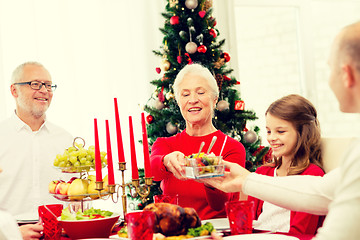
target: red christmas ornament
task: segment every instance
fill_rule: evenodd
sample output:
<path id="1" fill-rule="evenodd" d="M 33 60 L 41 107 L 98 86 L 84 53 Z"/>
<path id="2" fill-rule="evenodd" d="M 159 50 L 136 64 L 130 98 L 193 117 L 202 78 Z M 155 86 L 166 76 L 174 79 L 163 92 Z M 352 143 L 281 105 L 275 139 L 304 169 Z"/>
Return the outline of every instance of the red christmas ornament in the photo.
<path id="1" fill-rule="evenodd" d="M 217 34 L 215 30 L 214 29 L 210 29 L 209 32 L 210 35 L 214 38 L 218 37 L 217 36 Z"/>
<path id="2" fill-rule="evenodd" d="M 199 13 L 198 13 L 201 18 L 205 18 L 204 17 L 206 13 L 206 11 L 199 11 Z"/>
<path id="3" fill-rule="evenodd" d="M 236 85 L 240 85 L 240 81 L 238 81 L 237 80 Z"/>
<path id="4" fill-rule="evenodd" d="M 227 81 L 230 81 L 232 79 L 230 78 L 225 75 L 223 75 L 223 79 Z"/>
<path id="5" fill-rule="evenodd" d="M 272 153 L 272 149 L 271 147 L 265 155 L 264 154 L 263 160 L 263 164 L 267 163 L 272 162 L 272 156 L 273 158 Z"/>
<path id="6" fill-rule="evenodd" d="M 161 68 L 157 67 L 156 70 L 156 71 L 159 75 L 161 71 Z"/>
<path id="7" fill-rule="evenodd" d="M 182 56 L 177 56 L 177 61 L 180 65 L 182 61 Z"/>
<path id="8" fill-rule="evenodd" d="M 162 86 L 162 88 L 159 94 L 158 93 L 158 98 L 160 102 L 164 102 L 165 100 L 164 93 L 163 95 L 164 86 Z"/>
<path id="9" fill-rule="evenodd" d="M 171 25 L 175 25 L 179 24 L 179 16 L 172 16 L 170 19 L 170 23 Z"/>
<path id="10" fill-rule="evenodd" d="M 146 121 L 149 125 L 150 124 L 153 122 L 153 116 L 149 115 L 147 115 L 146 117 Z"/>
<path id="11" fill-rule="evenodd" d="M 234 110 L 244 110 L 245 106 L 245 105 L 244 101 L 240 100 L 237 100 L 235 101 Z"/>
<path id="12" fill-rule="evenodd" d="M 257 150 L 256 149 L 252 155 L 255 156 L 263 149 L 264 149 L 264 146 L 259 146 Z"/>
<path id="13" fill-rule="evenodd" d="M 187 57 L 188 64 L 192 64 L 193 63 L 191 58 L 190 57 L 189 53 L 185 53 L 185 54 Z"/>
<path id="14" fill-rule="evenodd" d="M 207 50 L 206 46 L 204 45 L 200 45 L 197 49 L 197 51 L 201 53 L 205 53 Z"/>
<path id="15" fill-rule="evenodd" d="M 222 58 L 226 59 L 225 60 L 225 62 L 229 62 L 230 60 L 230 56 L 227 52 L 223 52 L 222 54 Z"/>

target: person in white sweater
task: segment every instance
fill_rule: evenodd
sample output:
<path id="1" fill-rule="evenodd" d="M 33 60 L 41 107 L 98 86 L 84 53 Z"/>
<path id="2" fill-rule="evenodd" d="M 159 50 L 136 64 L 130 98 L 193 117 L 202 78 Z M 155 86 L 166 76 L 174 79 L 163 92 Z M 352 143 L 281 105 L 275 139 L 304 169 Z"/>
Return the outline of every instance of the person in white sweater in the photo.
<path id="1" fill-rule="evenodd" d="M 319 240 L 337 240 L 341 239 L 352 240 L 360 240 L 360 140 L 355 140 L 345 155 L 341 165 L 337 168 L 321 177 L 300 175 L 277 178 L 252 173 L 234 163 L 224 162 L 230 170 L 224 177 L 204 180 L 204 182 L 226 192 L 236 192 L 242 189 L 244 193 L 271 203 L 291 210 L 321 215 L 327 215 L 322 228 L 319 229 L 314 239 Z M 332 48 L 328 64 L 331 70 L 329 84 L 339 103 L 340 111 L 347 113 L 360 113 L 360 21 L 342 29 L 335 39 Z"/>
<path id="2" fill-rule="evenodd" d="M 3 240 L 21 240 L 23 239 L 17 223 L 13 216 L 6 211 L 2 209 L 0 209 L 0 239 Z M 2 168 L 0 166 L 0 173 L 2 172 Z"/>

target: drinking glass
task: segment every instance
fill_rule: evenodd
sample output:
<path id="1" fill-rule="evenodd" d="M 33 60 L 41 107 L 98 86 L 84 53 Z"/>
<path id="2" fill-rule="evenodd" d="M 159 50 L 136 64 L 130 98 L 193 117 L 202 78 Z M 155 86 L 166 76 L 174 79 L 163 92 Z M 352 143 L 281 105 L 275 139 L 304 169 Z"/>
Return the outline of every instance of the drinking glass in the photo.
<path id="1" fill-rule="evenodd" d="M 252 201 L 230 201 L 225 203 L 225 206 L 227 215 L 229 222 L 231 233 L 232 235 L 253 233 L 252 232 L 253 210 L 254 206 L 254 202 Z"/>
<path id="2" fill-rule="evenodd" d="M 128 213 L 125 215 L 125 219 L 127 223 L 127 226 L 128 236 L 130 240 L 152 240 L 153 238 L 154 227 L 155 219 L 155 213 L 151 211 L 138 211 L 136 212 L 132 212 Z"/>
<path id="3" fill-rule="evenodd" d="M 43 236 L 45 240 L 60 240 L 62 229 L 60 222 L 57 219 L 61 214 L 63 208 L 63 204 L 52 204 L 48 205 L 42 205 L 38 207 L 39 218 L 40 218 L 44 228 L 43 232 Z"/>
<path id="4" fill-rule="evenodd" d="M 154 203 L 169 203 L 173 204 L 178 205 L 178 194 L 174 195 L 160 194 L 162 195 L 154 195 Z"/>

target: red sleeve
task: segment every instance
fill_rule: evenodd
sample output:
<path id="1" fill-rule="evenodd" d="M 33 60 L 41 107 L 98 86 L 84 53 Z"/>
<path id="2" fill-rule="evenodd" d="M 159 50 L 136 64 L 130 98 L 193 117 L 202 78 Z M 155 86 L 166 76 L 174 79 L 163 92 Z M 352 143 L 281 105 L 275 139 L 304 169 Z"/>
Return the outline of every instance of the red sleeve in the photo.
<path id="1" fill-rule="evenodd" d="M 229 201 L 230 199 L 231 194 L 228 194 L 220 190 L 207 187 L 203 186 L 205 187 L 206 197 L 207 201 L 213 210 L 219 211 L 225 208 L 224 207 L 225 202 Z"/>
<path id="2" fill-rule="evenodd" d="M 158 138 L 154 143 L 151 150 L 150 162 L 152 173 L 154 177 L 154 181 L 160 181 L 165 178 L 166 175 L 171 174 L 166 169 L 163 163 L 163 158 L 168 154 L 172 152 L 172 150 L 169 145 L 166 138 Z"/>
<path id="3" fill-rule="evenodd" d="M 289 233 L 296 234 L 310 234 L 314 235 L 319 227 L 321 226 L 324 219 L 324 216 L 313 215 L 311 214 L 300 212 L 295 212 L 291 211 L 290 222 L 290 229 Z M 323 176 L 324 174 L 323 170 L 317 166 L 313 164 L 312 164 L 300 175 L 306 175 Z"/>

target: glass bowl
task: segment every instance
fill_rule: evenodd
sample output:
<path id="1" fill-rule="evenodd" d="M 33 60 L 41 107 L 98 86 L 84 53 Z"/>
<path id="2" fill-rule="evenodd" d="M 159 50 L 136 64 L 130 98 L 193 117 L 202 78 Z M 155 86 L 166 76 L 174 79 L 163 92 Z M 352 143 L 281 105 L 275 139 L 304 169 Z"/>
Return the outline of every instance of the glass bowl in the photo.
<path id="1" fill-rule="evenodd" d="M 206 158 L 202 157 L 201 158 L 191 157 L 185 157 L 185 163 L 183 167 L 184 169 L 185 174 L 183 174 L 183 176 L 194 179 L 209 178 L 223 176 L 224 174 L 225 168 L 223 164 L 221 164 L 222 160 L 222 156 L 207 156 Z"/>

